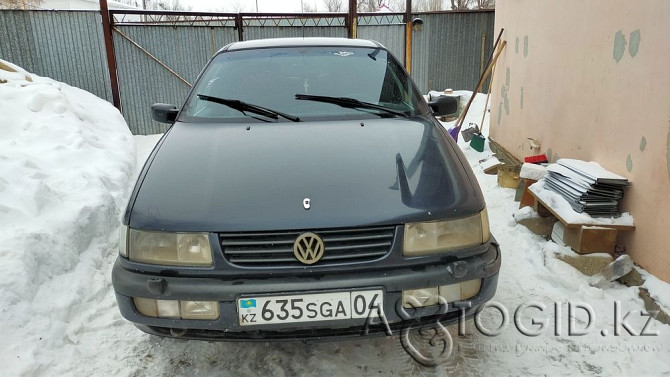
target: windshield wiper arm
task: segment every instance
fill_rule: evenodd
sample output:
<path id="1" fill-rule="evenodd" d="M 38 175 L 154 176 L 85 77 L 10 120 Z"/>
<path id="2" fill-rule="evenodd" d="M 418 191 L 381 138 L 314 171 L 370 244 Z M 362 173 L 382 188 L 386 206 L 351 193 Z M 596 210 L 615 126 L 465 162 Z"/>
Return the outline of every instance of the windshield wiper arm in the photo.
<path id="1" fill-rule="evenodd" d="M 202 94 L 196 94 L 202 100 L 216 103 L 230 107 L 243 113 L 245 112 L 249 112 L 267 117 L 275 120 L 281 117 L 296 122 L 301 121 L 298 117 L 267 108 L 237 100 L 221 98 Z"/>
<path id="2" fill-rule="evenodd" d="M 404 117 L 407 117 L 407 114 L 401 111 L 392 109 L 387 107 L 372 103 L 361 101 L 353 98 L 345 97 L 337 97 L 313 95 L 301 94 L 295 94 L 295 100 L 305 100 L 329 103 L 335 104 L 343 107 L 350 108 L 373 109 L 379 110 L 391 114 Z"/>

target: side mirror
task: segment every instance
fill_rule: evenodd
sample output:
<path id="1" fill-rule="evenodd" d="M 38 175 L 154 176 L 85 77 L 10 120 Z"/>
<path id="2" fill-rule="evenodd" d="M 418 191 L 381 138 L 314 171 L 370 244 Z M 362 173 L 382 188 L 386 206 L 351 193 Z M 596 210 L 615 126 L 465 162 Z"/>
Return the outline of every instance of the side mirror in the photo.
<path id="1" fill-rule="evenodd" d="M 179 110 L 175 106 L 170 104 L 156 103 L 151 106 L 151 115 L 153 120 L 160 123 L 169 124 L 173 124 L 176 120 Z"/>
<path id="2" fill-rule="evenodd" d="M 428 103 L 436 117 L 440 117 L 455 113 L 458 109 L 458 98 L 450 96 L 440 96 L 431 99 Z"/>

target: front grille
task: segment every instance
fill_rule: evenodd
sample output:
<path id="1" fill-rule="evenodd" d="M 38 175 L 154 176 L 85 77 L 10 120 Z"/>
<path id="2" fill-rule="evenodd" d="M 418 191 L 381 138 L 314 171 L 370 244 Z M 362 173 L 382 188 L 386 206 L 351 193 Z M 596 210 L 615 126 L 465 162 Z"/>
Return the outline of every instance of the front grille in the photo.
<path id="1" fill-rule="evenodd" d="M 224 233 L 219 235 L 225 259 L 232 264 L 242 267 L 266 268 L 287 267 L 305 267 L 306 265 L 298 261 L 293 254 L 293 248 L 296 238 L 304 231 L 285 231 L 287 232 Z M 321 260 L 311 266 L 325 266 L 337 264 L 355 264 L 378 260 L 390 252 L 394 237 L 395 226 L 386 226 L 384 227 L 358 228 L 312 231 L 322 238 L 324 245 L 324 254 Z"/>

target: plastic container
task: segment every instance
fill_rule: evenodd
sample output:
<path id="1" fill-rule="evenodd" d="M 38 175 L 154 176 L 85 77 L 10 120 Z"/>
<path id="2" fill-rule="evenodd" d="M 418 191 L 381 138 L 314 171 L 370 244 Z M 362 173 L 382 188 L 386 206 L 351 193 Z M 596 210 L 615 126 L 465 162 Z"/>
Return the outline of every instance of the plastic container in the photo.
<path id="1" fill-rule="evenodd" d="M 479 134 L 473 134 L 470 142 L 470 146 L 475 150 L 479 152 L 483 152 L 484 148 L 485 141 L 485 137 L 483 135 Z"/>

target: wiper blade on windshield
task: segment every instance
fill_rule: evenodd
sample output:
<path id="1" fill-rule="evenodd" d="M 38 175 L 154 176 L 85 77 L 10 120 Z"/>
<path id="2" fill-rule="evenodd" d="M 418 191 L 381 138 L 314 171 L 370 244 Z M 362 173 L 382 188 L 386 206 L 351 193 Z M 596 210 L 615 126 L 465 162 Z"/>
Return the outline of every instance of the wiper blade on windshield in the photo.
<path id="1" fill-rule="evenodd" d="M 335 104 L 343 107 L 350 108 L 373 109 L 379 110 L 391 114 L 404 117 L 407 117 L 407 114 L 401 111 L 392 109 L 387 107 L 372 103 L 361 101 L 353 98 L 343 97 L 337 97 L 313 95 L 301 94 L 295 94 L 295 100 L 305 100 L 329 103 Z"/>
<path id="2" fill-rule="evenodd" d="M 281 112 L 256 105 L 250 104 L 242 101 L 222 98 L 201 94 L 197 94 L 199 99 L 216 103 L 230 107 L 243 113 L 249 112 L 277 120 L 279 116 L 297 123 L 301 120 L 298 117 L 287 114 Z"/>

